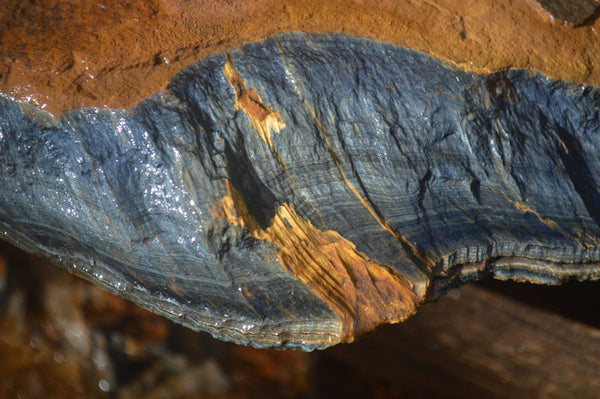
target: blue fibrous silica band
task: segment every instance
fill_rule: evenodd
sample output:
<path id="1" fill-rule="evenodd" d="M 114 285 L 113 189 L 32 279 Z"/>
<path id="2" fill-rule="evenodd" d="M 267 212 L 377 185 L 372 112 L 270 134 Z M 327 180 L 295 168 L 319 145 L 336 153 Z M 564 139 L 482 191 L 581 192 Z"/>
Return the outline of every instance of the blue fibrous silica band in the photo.
<path id="1" fill-rule="evenodd" d="M 600 163 L 600 90 L 596 87 L 554 80 L 530 70 L 507 70 L 485 75 L 468 72 L 423 53 L 358 37 L 291 33 L 210 56 L 179 72 L 165 90 L 127 110 L 81 109 L 55 116 L 1 94 L 0 100 L 0 231 L 6 240 L 34 254 L 49 259 L 115 293 L 191 328 L 207 331 L 219 338 L 262 347 L 322 348 L 346 340 L 382 322 L 399 321 L 413 313 L 416 306 L 452 287 L 484 275 L 553 284 L 572 279 L 598 279 L 600 258 Z"/>

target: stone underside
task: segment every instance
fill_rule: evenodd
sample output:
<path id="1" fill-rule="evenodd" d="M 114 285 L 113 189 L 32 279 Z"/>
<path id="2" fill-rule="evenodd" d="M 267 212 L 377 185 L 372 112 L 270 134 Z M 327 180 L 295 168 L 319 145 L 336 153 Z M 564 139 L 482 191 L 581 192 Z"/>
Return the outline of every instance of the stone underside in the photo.
<path id="1" fill-rule="evenodd" d="M 381 323 L 400 321 L 413 314 L 418 305 L 468 280 L 490 274 L 503 278 L 555 284 L 570 279 L 596 279 L 600 273 L 599 176 L 600 90 L 596 87 L 553 80 L 530 70 L 508 70 L 479 76 L 419 52 L 370 40 L 341 35 L 286 34 L 208 57 L 177 74 L 166 89 L 128 110 L 79 109 L 57 117 L 4 95 L 0 97 L 0 221 L 5 239 L 34 254 L 45 257 L 119 295 L 192 328 L 207 331 L 219 338 L 262 347 L 320 348 L 349 340 Z"/>

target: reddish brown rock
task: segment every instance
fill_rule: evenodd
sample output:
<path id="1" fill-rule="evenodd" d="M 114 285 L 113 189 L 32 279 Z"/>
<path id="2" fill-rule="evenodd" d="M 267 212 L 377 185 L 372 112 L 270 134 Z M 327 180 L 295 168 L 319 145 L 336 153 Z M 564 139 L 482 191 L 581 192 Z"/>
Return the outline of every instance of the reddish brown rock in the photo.
<path id="1" fill-rule="evenodd" d="M 600 55 L 600 23 L 596 20 L 578 28 L 552 23 L 537 2 L 501 0 L 437 0 L 425 2 L 411 1 L 338 0 L 326 2 L 316 0 L 286 1 L 265 0 L 228 2 L 169 0 L 142 1 L 88 0 L 72 3 L 59 0 L 29 1 L 7 0 L 0 11 L 0 91 L 58 113 L 83 106 L 120 108 L 129 107 L 162 88 L 166 81 L 183 67 L 211 53 L 260 40 L 279 32 L 301 30 L 320 32 L 343 32 L 411 47 L 451 61 L 465 68 L 486 73 L 509 67 L 536 69 L 552 77 L 600 85 L 599 59 Z"/>

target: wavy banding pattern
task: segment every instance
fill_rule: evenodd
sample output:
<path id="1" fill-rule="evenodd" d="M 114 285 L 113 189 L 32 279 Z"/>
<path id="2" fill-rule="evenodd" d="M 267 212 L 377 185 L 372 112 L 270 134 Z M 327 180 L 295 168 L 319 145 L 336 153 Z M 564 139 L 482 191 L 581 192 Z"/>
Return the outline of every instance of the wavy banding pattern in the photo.
<path id="1" fill-rule="evenodd" d="M 378 42 L 341 35 L 287 34 L 205 58 L 174 76 L 168 88 L 129 110 L 80 109 L 57 117 L 3 95 L 0 101 L 0 226 L 5 239 L 36 255 L 44 256 L 118 294 L 192 328 L 207 331 L 220 338 L 263 347 L 321 348 L 347 340 L 384 322 L 397 322 L 411 315 L 419 304 L 471 279 L 485 275 L 544 283 L 558 283 L 570 279 L 598 279 L 600 268 L 599 232 L 600 89 L 553 80 L 533 71 L 510 70 L 488 75 L 471 74 L 424 54 Z"/>

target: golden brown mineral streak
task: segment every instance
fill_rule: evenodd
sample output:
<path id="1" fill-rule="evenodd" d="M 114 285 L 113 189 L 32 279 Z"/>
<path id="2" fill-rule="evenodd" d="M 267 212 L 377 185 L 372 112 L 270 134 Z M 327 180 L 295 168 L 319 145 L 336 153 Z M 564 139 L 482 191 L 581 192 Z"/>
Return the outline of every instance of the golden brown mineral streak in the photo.
<path id="1" fill-rule="evenodd" d="M 262 139 L 268 143 L 270 147 L 273 147 L 271 136 L 271 132 L 279 132 L 285 125 L 282 120 L 279 113 L 272 108 L 264 104 L 262 100 L 256 91 L 248 88 L 243 80 L 233 65 L 228 55 L 225 66 L 223 70 L 224 74 L 228 80 L 235 92 L 236 96 L 235 108 L 240 109 L 247 114 L 252 124 L 259 134 Z"/>
<path id="2" fill-rule="evenodd" d="M 292 204 L 285 204 L 279 207 L 268 228 L 262 230 L 242 198 L 228 180 L 227 185 L 228 195 L 221 200 L 219 213 L 233 224 L 247 228 L 254 237 L 272 242 L 279 247 L 278 258 L 281 264 L 304 283 L 339 316 L 342 327 L 340 340 L 350 342 L 356 336 L 371 330 L 381 323 L 392 323 L 402 321 L 414 313 L 416 304 L 424 299 L 416 294 L 412 283 L 389 267 L 370 258 L 356 249 L 355 245 L 335 231 L 322 231 L 298 215 Z M 258 93 L 248 87 L 227 55 L 223 72 L 236 94 L 235 108 L 244 111 L 261 138 L 276 152 L 284 168 L 286 164 L 275 150 L 271 138 L 271 132 L 278 132 L 285 127 L 279 113 L 263 103 Z M 362 198 L 343 174 L 344 179 L 364 205 Z M 389 225 L 381 224 L 390 232 Z M 366 205 L 373 215 L 372 209 Z"/>
<path id="3" fill-rule="evenodd" d="M 278 248 L 278 258 L 281 264 L 304 283 L 336 313 L 340 319 L 342 327 L 340 338 L 341 342 L 350 342 L 357 336 L 371 330 L 381 323 L 392 323 L 402 321 L 413 314 L 417 304 L 424 299 L 415 293 L 413 285 L 404 277 L 388 266 L 370 258 L 356 249 L 355 245 L 335 231 L 322 231 L 296 213 L 293 204 L 285 204 L 279 207 L 268 228 L 261 229 L 253 216 L 249 213 L 246 204 L 228 180 L 227 183 L 228 195 L 221 200 L 219 214 L 233 224 L 247 228 L 254 237 L 274 243 Z"/>
<path id="4" fill-rule="evenodd" d="M 230 59 L 229 55 L 226 55 L 226 61 L 223 72 L 236 94 L 235 109 L 241 109 L 248 117 L 261 138 L 267 142 L 276 155 L 294 185 L 295 181 L 289 173 L 288 168 L 280 153 L 276 151 L 271 139 L 271 132 L 278 133 L 281 129 L 285 128 L 285 124 L 282 120 L 280 114 L 271 107 L 264 104 L 262 100 L 255 90 L 249 89 Z M 363 197 L 349 180 L 339 160 L 332 147 L 328 137 L 323 129 L 313 109 L 305 100 L 306 105 L 317 123 L 325 141 L 330 155 L 334 161 L 345 183 L 355 196 L 377 222 L 385 230 L 401 243 L 406 250 L 420 263 L 431 269 L 433 264 L 416 246 L 400 233 L 392 228 L 389 222 L 383 219 Z"/>

